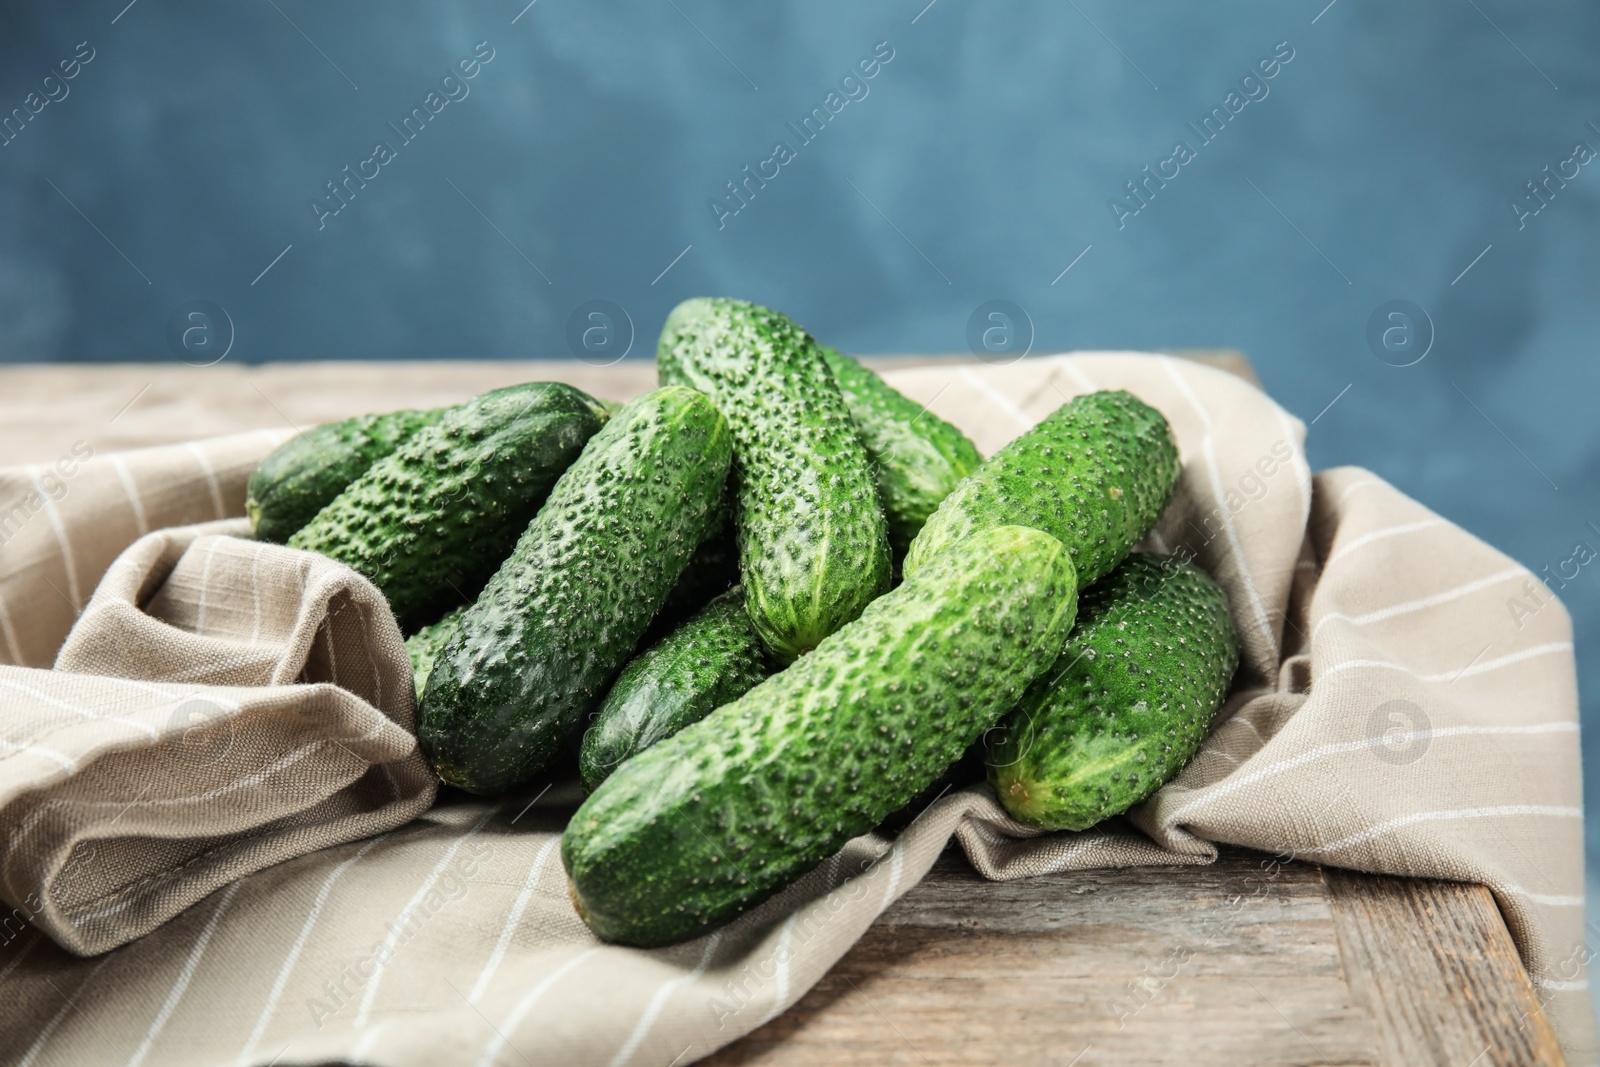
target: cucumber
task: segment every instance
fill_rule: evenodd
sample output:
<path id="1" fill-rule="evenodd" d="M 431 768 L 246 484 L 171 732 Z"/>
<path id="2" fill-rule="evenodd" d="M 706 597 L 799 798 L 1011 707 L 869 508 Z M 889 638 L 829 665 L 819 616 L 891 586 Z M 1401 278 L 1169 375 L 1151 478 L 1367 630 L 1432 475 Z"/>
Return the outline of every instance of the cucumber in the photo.
<path id="1" fill-rule="evenodd" d="M 658 372 L 662 382 L 685 384 L 709 394 L 727 418 L 734 440 L 737 533 L 741 579 L 754 626 L 769 650 L 782 661 L 792 661 L 859 614 L 870 601 L 888 588 L 892 570 L 886 523 L 865 449 L 819 346 L 803 329 L 779 313 L 743 301 L 699 298 L 680 303 L 669 316 L 658 345 Z"/>
<path id="2" fill-rule="evenodd" d="M 592 931 L 607 941 L 651 947 L 685 939 L 731 919 L 787 885 L 918 794 L 1014 705 L 1028 684 L 1054 661 L 1072 624 L 1077 584 L 1069 555 L 1057 540 L 1036 530 L 1008 527 L 984 531 L 950 549 L 782 673 L 620 766 L 582 805 L 563 834 L 562 855 L 576 909 Z"/>
<path id="3" fill-rule="evenodd" d="M 447 408 L 423 411 L 406 410 L 374 415 L 363 415 L 315 426 L 279 446 L 259 463 L 248 481 L 246 507 L 255 538 L 282 544 L 378 460 L 391 453 L 419 430 L 440 420 Z"/>
<path id="4" fill-rule="evenodd" d="M 945 499 L 912 544 L 903 567 L 908 577 L 935 555 L 981 528 L 1018 523 L 1048 532 L 1068 546 L 1085 589 L 1110 572 L 1157 521 L 1175 485 L 1181 465 L 1170 427 L 1161 413 L 1124 391 L 1103 391 L 1072 399 L 998 452 Z"/>
<path id="5" fill-rule="evenodd" d="M 857 428 L 873 468 L 888 527 L 889 542 L 896 556 L 901 558 L 936 508 L 961 480 L 981 466 L 982 458 L 974 444 L 957 428 L 892 388 L 878 375 L 855 360 L 825 345 L 821 349 Z"/>
<path id="6" fill-rule="evenodd" d="M 726 592 L 739 582 L 739 573 L 737 540 L 730 515 L 724 511 L 715 522 L 712 534 L 698 547 L 641 640 L 640 648 L 649 648 L 680 627 L 718 596 Z"/>
<path id="7" fill-rule="evenodd" d="M 1239 659 L 1239 645 L 1223 590 L 1200 568 L 1175 558 L 1136 553 L 1081 597 L 1079 618 L 1057 666 L 1036 682 L 991 740 L 989 777 L 1003 806 L 1020 822 L 1046 829 L 1084 830 L 1146 799 L 1188 762 L 1198 750 L 1225 695 Z"/>
<path id="8" fill-rule="evenodd" d="M 557 479 L 606 419 L 599 402 L 571 386 L 558 383 L 533 383 L 492 391 L 450 411 L 377 462 L 288 540 L 289 546 L 317 551 L 348 565 L 375 583 L 388 599 L 403 632 L 410 633 L 474 596 L 507 555 Z"/>
<path id="9" fill-rule="evenodd" d="M 614 769 L 628 759 L 741 696 L 769 675 L 762 645 L 746 613 L 742 588 L 735 587 L 715 599 L 677 630 L 633 660 L 618 677 L 583 741 L 579 765 L 585 789 L 592 792 Z"/>
<path id="10" fill-rule="evenodd" d="M 419 700 L 423 694 L 428 676 L 439 653 L 458 628 L 467 606 L 463 605 L 449 612 L 436 622 L 423 628 L 406 640 L 406 647 L 413 669 L 415 690 Z"/>
<path id="11" fill-rule="evenodd" d="M 723 417 L 703 393 L 669 386 L 626 404 L 592 440 L 552 490 L 548 500 L 471 608 L 436 660 L 421 702 L 419 740 L 440 779 L 475 793 L 498 794 L 526 783 L 560 751 L 567 734 L 603 697 L 713 521 L 731 462 L 732 439 Z"/>

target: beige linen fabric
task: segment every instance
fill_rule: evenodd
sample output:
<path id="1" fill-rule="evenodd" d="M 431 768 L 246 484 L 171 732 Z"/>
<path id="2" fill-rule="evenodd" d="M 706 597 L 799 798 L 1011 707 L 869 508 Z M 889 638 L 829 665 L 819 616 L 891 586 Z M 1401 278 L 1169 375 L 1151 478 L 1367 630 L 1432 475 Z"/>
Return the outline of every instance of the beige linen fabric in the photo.
<path id="1" fill-rule="evenodd" d="M 1493 889 L 1572 1063 L 1595 1061 L 1583 942 L 1582 825 L 1571 631 L 1566 613 L 1525 570 L 1362 470 L 1310 473 L 1302 457 L 1303 426 L 1250 386 L 1218 371 L 1159 356 L 1094 352 L 996 367 L 923 367 L 891 373 L 893 384 L 968 431 L 987 454 L 1076 393 L 1126 387 L 1162 410 L 1176 428 L 1185 464 L 1177 495 L 1146 547 L 1194 554 L 1227 587 L 1245 652 L 1235 691 L 1199 757 L 1125 824 L 1076 834 L 1034 834 L 1010 821 L 979 787 L 941 798 L 894 841 L 865 836 L 781 895 L 722 931 L 673 948 L 646 952 L 598 944 L 571 911 L 559 858 L 559 831 L 578 798 L 569 785 L 493 803 L 453 798 L 383 835 L 335 844 L 235 879 L 143 937 L 99 958 L 79 959 L 33 928 L 0 942 L 0 1047 L 18 1064 L 128 1063 L 649 1064 L 688 1063 L 763 1023 L 802 996 L 882 911 L 921 878 L 952 835 L 990 878 L 1113 865 L 1209 862 L 1215 842 L 1233 842 L 1358 869 L 1479 881 Z M 252 545 L 203 531 L 179 531 L 136 547 L 146 562 L 111 572 L 102 584 L 117 637 L 95 639 L 92 614 L 61 651 L 79 673 L 27 671 L 28 683 L 60 704 L 81 705 L 91 684 L 136 710 L 152 659 L 135 649 L 146 624 L 134 604 L 198 642 L 199 604 L 219 595 L 236 604 Z M 48 665 L 72 620 L 49 601 L 79 598 L 138 532 L 125 495 L 79 493 L 80 485 L 118 489 L 111 458 L 88 461 L 48 524 L 37 515 L 0 552 L 0 595 L 9 618 L 30 620 L 7 645 L 13 662 Z M 76 772 L 33 750 L 47 741 L 10 726 L 31 705 L 0 692 L 0 825 L 15 833 L 15 805 L 31 791 L 81 781 L 82 802 L 127 800 L 129 781 L 93 781 L 95 769 L 147 745 L 131 726 L 86 721 L 66 728 Z M 279 663 L 239 641 L 241 611 L 226 624 L 237 673 L 215 691 L 262 712 L 285 688 Z M 345 674 L 342 656 L 337 684 L 306 685 L 329 703 L 376 706 L 372 674 Z M 146 528 L 200 521 L 210 489 L 192 465 L 168 483 L 188 482 L 191 504 Z M 113 458 L 152 484 L 184 456 L 165 448 Z M 11 902 L 51 871 L 7 863 L 0 889 Z M 174 848 L 190 837 L 187 811 L 141 824 Z M 273 578 L 313 602 L 287 551 L 273 549 Z M 318 714 L 276 716 L 285 738 L 329 728 Z M 240 471 L 269 444 L 228 443 Z M 24 477 L 0 472 L 0 517 Z M 69 555 L 80 593 L 58 590 Z M 153 788 L 180 788 L 180 775 L 149 774 Z M 212 474 L 233 514 L 236 483 Z M 137 847 L 117 862 L 162 862 Z M 128 681 L 80 673 L 93 663 Z"/>

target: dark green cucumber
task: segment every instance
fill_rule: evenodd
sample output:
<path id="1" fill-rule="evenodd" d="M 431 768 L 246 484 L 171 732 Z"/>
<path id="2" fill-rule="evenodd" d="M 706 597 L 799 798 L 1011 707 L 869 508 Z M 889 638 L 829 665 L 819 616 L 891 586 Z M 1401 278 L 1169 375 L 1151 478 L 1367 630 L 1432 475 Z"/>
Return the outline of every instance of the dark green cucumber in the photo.
<path id="1" fill-rule="evenodd" d="M 413 668 L 415 689 L 419 700 L 425 689 L 427 679 L 440 652 L 459 627 L 461 618 L 467 608 L 463 605 L 449 612 L 436 622 L 424 627 L 406 640 L 406 648 Z"/>
<path id="2" fill-rule="evenodd" d="M 460 627 L 438 656 L 421 703 L 419 740 L 441 780 L 476 793 L 499 794 L 526 783 L 558 753 L 567 735 L 603 697 L 713 521 L 731 461 L 731 437 L 723 417 L 703 393 L 670 386 L 626 404 L 591 441 L 558 483 L 509 556 L 462 618 Z"/>
<path id="3" fill-rule="evenodd" d="M 769 675 L 762 644 L 745 610 L 742 588 L 736 587 L 718 597 L 679 628 L 636 658 L 625 668 L 609 692 L 583 742 L 579 765 L 585 789 L 592 792 L 613 770 L 629 758 L 737 699 Z"/>
<path id="4" fill-rule="evenodd" d="M 641 641 L 641 647 L 648 648 L 676 630 L 718 596 L 726 592 L 739 582 L 739 574 L 737 541 L 731 518 L 717 520 L 712 534 L 698 547 Z"/>
<path id="5" fill-rule="evenodd" d="M 315 426 L 279 446 L 259 463 L 248 481 L 246 507 L 256 539 L 281 543 L 305 525 L 353 481 L 421 429 L 440 420 L 447 408 L 406 410 L 374 415 L 363 415 Z"/>
<path id="6" fill-rule="evenodd" d="M 650 947 L 682 940 L 727 921 L 784 887 L 917 795 L 1016 703 L 1027 685 L 1053 662 L 1072 624 L 1077 586 L 1069 555 L 1059 541 L 1034 529 L 989 529 L 953 547 L 787 669 L 737 700 L 627 761 L 594 792 L 568 823 L 561 850 L 576 908 L 592 931 L 609 941 Z"/>
<path id="7" fill-rule="evenodd" d="M 892 574 L 886 524 L 868 458 L 852 418 L 816 341 L 784 315 L 743 301 L 701 298 L 683 302 L 670 314 L 657 347 L 660 381 L 688 385 L 709 394 L 728 419 L 734 440 L 740 570 L 751 618 L 768 649 L 783 661 L 793 660 L 859 614 L 866 605 L 887 588 Z"/>
<path id="8" fill-rule="evenodd" d="M 556 481 L 606 419 L 603 407 L 586 393 L 561 383 L 533 383 L 492 391 L 450 411 L 377 462 L 288 540 L 289 546 L 317 551 L 348 565 L 374 582 L 388 599 L 404 633 L 412 632 L 472 597 L 506 557 Z"/>
<path id="9" fill-rule="evenodd" d="M 1104 391 L 1074 398 L 999 451 L 945 499 L 912 544 L 903 568 L 908 577 L 938 553 L 977 530 L 1003 524 L 1025 525 L 1050 533 L 1068 546 L 1085 589 L 1110 572 L 1158 520 L 1176 483 L 1181 466 L 1170 427 L 1161 413 L 1125 391 Z"/>
<path id="10" fill-rule="evenodd" d="M 957 428 L 892 388 L 878 375 L 852 358 L 824 345 L 821 349 L 859 432 L 873 469 L 887 523 L 890 542 L 896 556 L 903 556 L 915 536 L 955 485 L 981 465 L 982 459 L 974 444 Z"/>
<path id="11" fill-rule="evenodd" d="M 1055 668 L 1036 682 L 1004 725 L 991 733 L 989 777 L 1003 806 L 1020 822 L 1047 829 L 1083 830 L 1144 800 L 1181 769 L 1197 752 L 1226 693 L 1240 653 L 1225 593 L 1200 568 L 1172 557 L 1137 553 L 1082 595 L 1078 621 Z"/>

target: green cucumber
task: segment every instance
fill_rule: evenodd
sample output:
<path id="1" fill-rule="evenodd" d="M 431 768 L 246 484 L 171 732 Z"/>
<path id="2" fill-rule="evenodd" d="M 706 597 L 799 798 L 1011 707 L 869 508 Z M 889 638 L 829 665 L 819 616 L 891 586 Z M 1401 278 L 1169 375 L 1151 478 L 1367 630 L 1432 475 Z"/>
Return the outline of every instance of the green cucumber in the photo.
<path id="1" fill-rule="evenodd" d="M 558 483 L 509 556 L 462 618 L 459 629 L 437 657 L 421 703 L 419 739 L 439 778 L 475 793 L 498 794 L 528 783 L 561 749 L 566 736 L 603 697 L 714 520 L 731 461 L 732 440 L 723 417 L 703 393 L 669 386 L 628 403 L 596 434 Z"/>
<path id="2" fill-rule="evenodd" d="M 718 596 L 726 592 L 739 582 L 739 574 L 737 541 L 730 514 L 724 512 L 715 522 L 712 534 L 698 547 L 641 640 L 641 649 L 652 646 L 681 626 Z"/>
<path id="3" fill-rule="evenodd" d="M 1037 681 L 990 741 L 989 776 L 1001 803 L 1019 822 L 1046 829 L 1083 830 L 1144 800 L 1181 769 L 1198 750 L 1225 695 L 1239 659 L 1238 642 L 1224 591 L 1200 568 L 1177 559 L 1136 552 L 1107 578 L 1082 594 L 1078 621 L 1055 668 Z"/>
<path id="4" fill-rule="evenodd" d="M 574 815 L 563 836 L 562 855 L 576 909 L 592 931 L 607 941 L 650 947 L 686 939 L 731 919 L 790 883 L 901 806 L 932 782 L 1015 703 L 1029 683 L 1054 661 L 1072 624 L 1077 584 L 1069 554 L 1056 539 L 1032 529 L 988 529 L 953 547 L 787 669 L 711 715 L 632 758 L 613 773 Z"/>
<path id="5" fill-rule="evenodd" d="M 935 555 L 979 529 L 1004 524 L 1025 525 L 1048 532 L 1068 546 L 1085 589 L 1110 572 L 1158 520 L 1175 485 L 1181 466 L 1170 426 L 1161 413 L 1124 391 L 1104 391 L 1074 398 L 999 451 L 945 499 L 913 543 L 903 566 L 908 577 Z"/>
<path id="6" fill-rule="evenodd" d="M 410 633 L 474 596 L 506 557 L 556 481 L 606 419 L 603 407 L 582 391 L 561 383 L 533 383 L 494 390 L 447 412 L 440 421 L 419 431 L 394 452 L 379 460 L 287 541 L 291 547 L 317 551 L 348 565 L 372 581 L 388 599 L 403 632 Z"/>
<path id="7" fill-rule="evenodd" d="M 686 623 L 632 661 L 619 676 L 583 740 L 579 765 L 585 789 L 592 792 L 622 762 L 738 698 L 769 675 L 762 645 L 745 610 L 742 588 L 736 587 L 714 599 Z"/>
<path id="8" fill-rule="evenodd" d="M 312 427 L 279 446 L 258 464 L 248 481 L 246 507 L 255 538 L 282 544 L 375 463 L 395 450 L 419 430 L 440 420 L 447 408 L 427 410 L 405 410 L 384 414 L 358 416 Z"/>
<path id="9" fill-rule="evenodd" d="M 727 417 L 734 439 L 736 510 L 740 571 L 752 620 L 768 649 L 783 662 L 795 659 L 859 614 L 870 601 L 888 588 L 892 571 L 886 524 L 865 448 L 819 346 L 803 329 L 779 313 L 743 301 L 700 298 L 680 303 L 669 316 L 658 345 L 658 372 L 662 382 L 688 385 L 708 394 Z"/>
<path id="10" fill-rule="evenodd" d="M 461 618 L 467 608 L 463 605 L 449 612 L 436 622 L 424 627 L 405 641 L 406 647 L 413 669 L 415 690 L 419 701 L 424 691 L 427 679 L 440 652 L 459 627 Z"/>
<path id="11" fill-rule="evenodd" d="M 856 425 L 873 468 L 888 527 L 889 540 L 896 556 L 901 558 L 936 508 L 961 480 L 981 466 L 982 458 L 975 446 L 960 430 L 894 389 L 872 371 L 850 357 L 823 345 L 823 354 Z"/>

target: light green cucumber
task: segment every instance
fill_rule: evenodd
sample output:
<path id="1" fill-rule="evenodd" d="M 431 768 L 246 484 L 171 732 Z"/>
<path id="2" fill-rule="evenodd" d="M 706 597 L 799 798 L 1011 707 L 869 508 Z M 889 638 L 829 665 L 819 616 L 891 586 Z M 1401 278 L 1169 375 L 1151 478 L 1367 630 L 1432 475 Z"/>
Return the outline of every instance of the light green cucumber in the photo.
<path id="1" fill-rule="evenodd" d="M 1107 578 L 1082 593 L 1078 621 L 1056 666 L 1032 686 L 1015 712 L 990 736 L 989 776 L 1000 802 L 1019 822 L 1046 829 L 1083 830 L 1146 799 L 1194 757 L 1224 699 L 1240 654 L 1225 592 L 1197 566 L 1171 557 L 1134 553 Z"/>
<path id="2" fill-rule="evenodd" d="M 1069 549 L 1085 589 L 1111 571 L 1158 520 L 1176 483 L 1181 466 L 1170 427 L 1161 413 L 1125 391 L 1104 391 L 1074 398 L 999 451 L 947 496 L 913 542 L 903 566 L 908 577 L 938 553 L 980 529 L 1005 523 L 1029 526 L 1053 534 Z"/>
<path id="3" fill-rule="evenodd" d="M 577 912 L 597 935 L 609 941 L 648 947 L 683 940 L 730 920 L 784 887 L 917 795 L 1016 703 L 1027 685 L 1054 661 L 1070 628 L 1076 603 L 1076 581 L 1069 555 L 1059 541 L 1035 530 L 1009 527 L 986 530 L 951 548 L 788 668 L 724 707 L 627 761 L 596 790 L 572 818 L 563 837 L 562 854 Z"/>

